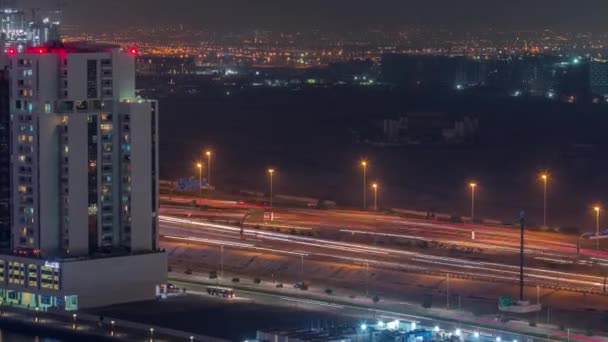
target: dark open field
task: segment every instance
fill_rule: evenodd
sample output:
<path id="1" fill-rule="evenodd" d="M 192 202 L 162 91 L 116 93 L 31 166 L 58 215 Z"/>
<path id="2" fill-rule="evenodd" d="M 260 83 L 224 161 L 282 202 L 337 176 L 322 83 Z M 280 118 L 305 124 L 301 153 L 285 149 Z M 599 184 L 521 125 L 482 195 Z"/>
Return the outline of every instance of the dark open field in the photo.
<path id="1" fill-rule="evenodd" d="M 381 89 L 315 88 L 298 91 L 278 90 L 245 90 L 228 95 L 215 93 L 191 97 L 175 96 L 161 99 L 161 177 L 170 179 L 197 174 L 192 164 L 203 147 L 212 147 L 217 154 L 213 162 L 213 183 L 225 190 L 252 189 L 263 191 L 267 188 L 266 167 L 276 167 L 275 192 L 329 198 L 343 205 L 361 205 L 361 170 L 357 163 L 363 156 L 370 160 L 369 179 L 381 183 L 380 207 L 403 207 L 468 215 L 469 202 L 468 181 L 473 178 L 479 183 L 476 211 L 480 217 L 515 220 L 522 209 L 527 212 L 530 224 L 539 224 L 542 219 L 542 184 L 538 178 L 539 171 L 549 170 L 552 176 L 549 187 L 549 225 L 574 226 L 590 231 L 594 226 L 591 205 L 608 201 L 605 195 L 608 184 L 605 130 L 608 126 L 607 107 L 550 103 L 541 100 L 482 98 Z M 479 117 L 481 132 L 475 144 L 461 146 L 429 146 L 374 148 L 354 141 L 352 132 L 368 129 L 379 118 L 412 111 L 444 111 L 458 115 L 468 114 Z"/>

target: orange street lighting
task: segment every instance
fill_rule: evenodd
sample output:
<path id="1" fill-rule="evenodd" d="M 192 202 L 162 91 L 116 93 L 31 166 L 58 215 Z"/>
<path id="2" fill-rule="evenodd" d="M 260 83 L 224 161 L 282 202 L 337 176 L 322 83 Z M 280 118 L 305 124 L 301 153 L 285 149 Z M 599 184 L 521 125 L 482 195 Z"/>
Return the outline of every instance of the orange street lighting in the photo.
<path id="1" fill-rule="evenodd" d="M 477 183 L 473 182 L 469 183 L 469 185 L 471 189 L 471 221 L 474 221 L 475 209 L 475 190 L 477 186 Z"/>
<path id="2" fill-rule="evenodd" d="M 271 210 L 273 207 L 273 176 L 275 172 L 275 170 L 271 168 L 269 169 L 268 169 L 270 184 L 270 204 Z"/>
<path id="3" fill-rule="evenodd" d="M 600 220 L 600 216 L 601 208 L 598 206 L 596 206 L 592 209 L 594 209 L 596 216 L 596 250 L 599 250 L 599 236 Z"/>
<path id="4" fill-rule="evenodd" d="M 202 194 L 202 170 L 203 166 L 200 162 L 196 164 L 197 169 L 198 167 L 199 173 L 199 194 Z"/>
<path id="5" fill-rule="evenodd" d="M 543 181 L 543 226 L 547 226 L 547 184 L 549 179 L 549 175 L 547 173 L 543 173 L 542 175 L 541 173 L 541 178 Z"/>
<path id="6" fill-rule="evenodd" d="M 377 211 L 377 197 L 378 185 L 377 183 L 373 183 L 372 186 L 374 193 L 374 210 Z"/>
<path id="7" fill-rule="evenodd" d="M 367 185 L 366 178 L 368 162 L 366 160 L 362 160 L 364 161 L 361 161 L 361 165 L 363 168 L 363 209 L 366 210 L 366 201 Z"/>
<path id="8" fill-rule="evenodd" d="M 207 182 L 210 186 L 211 184 L 211 160 L 212 152 L 209 150 L 208 149 L 205 153 L 207 160 L 208 177 Z"/>

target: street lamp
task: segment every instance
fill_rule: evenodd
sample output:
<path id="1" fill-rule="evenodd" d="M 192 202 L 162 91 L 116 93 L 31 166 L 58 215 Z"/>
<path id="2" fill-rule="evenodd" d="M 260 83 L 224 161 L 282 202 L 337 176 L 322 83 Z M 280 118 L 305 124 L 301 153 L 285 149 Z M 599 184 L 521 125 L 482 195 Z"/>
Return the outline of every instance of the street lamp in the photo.
<path id="1" fill-rule="evenodd" d="M 72 316 L 73 320 L 73 328 L 75 331 L 76 327 L 76 321 L 77 315 L 75 312 Z"/>
<path id="2" fill-rule="evenodd" d="M 114 336 L 114 328 L 115 322 L 113 319 L 111 322 L 111 330 L 110 335 L 113 336 Z"/>
<path id="3" fill-rule="evenodd" d="M 471 219 L 472 223 L 474 221 L 475 211 L 475 190 L 477 186 L 478 185 L 474 182 L 471 182 L 469 185 L 471 189 Z"/>
<path id="4" fill-rule="evenodd" d="M 271 210 L 273 207 L 273 176 L 275 172 L 275 170 L 271 168 L 269 169 L 268 169 L 270 184 L 270 204 Z"/>
<path id="5" fill-rule="evenodd" d="M 596 206 L 593 208 L 596 215 L 596 250 L 599 250 L 599 237 L 600 219 L 600 214 L 601 208 L 598 206 Z"/>
<path id="6" fill-rule="evenodd" d="M 208 149 L 205 153 L 207 160 L 208 176 L 206 177 L 208 177 L 207 181 L 210 186 L 211 184 L 211 160 L 212 152 L 209 150 Z"/>
<path id="7" fill-rule="evenodd" d="M 373 183 L 372 186 L 374 193 L 374 211 L 377 211 L 377 199 L 378 185 L 377 183 Z"/>
<path id="8" fill-rule="evenodd" d="M 203 166 L 200 162 L 196 164 L 197 169 L 198 167 L 199 175 L 199 195 L 202 195 L 202 170 Z"/>
<path id="9" fill-rule="evenodd" d="M 543 182 L 543 226 L 547 227 L 547 187 L 549 176 L 547 173 L 544 173 L 540 175 Z"/>
<path id="10" fill-rule="evenodd" d="M 154 339 L 154 334 L 153 336 L 154 332 L 154 328 L 151 328 L 149 329 L 150 333 L 150 341 L 153 341 Z"/>
<path id="11" fill-rule="evenodd" d="M 363 209 L 366 210 L 366 199 L 367 187 L 366 178 L 368 162 L 364 160 L 362 162 L 361 160 L 361 165 L 363 168 Z"/>

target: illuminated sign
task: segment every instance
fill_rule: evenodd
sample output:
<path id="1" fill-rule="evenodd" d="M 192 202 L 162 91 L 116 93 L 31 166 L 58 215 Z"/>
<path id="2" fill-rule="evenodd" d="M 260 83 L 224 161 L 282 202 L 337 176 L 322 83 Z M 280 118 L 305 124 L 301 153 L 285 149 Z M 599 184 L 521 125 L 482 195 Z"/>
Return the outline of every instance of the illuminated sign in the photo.
<path id="1" fill-rule="evenodd" d="M 53 262 L 45 261 L 45 262 L 44 266 L 47 267 L 59 269 L 60 268 L 60 264 L 57 262 Z"/>

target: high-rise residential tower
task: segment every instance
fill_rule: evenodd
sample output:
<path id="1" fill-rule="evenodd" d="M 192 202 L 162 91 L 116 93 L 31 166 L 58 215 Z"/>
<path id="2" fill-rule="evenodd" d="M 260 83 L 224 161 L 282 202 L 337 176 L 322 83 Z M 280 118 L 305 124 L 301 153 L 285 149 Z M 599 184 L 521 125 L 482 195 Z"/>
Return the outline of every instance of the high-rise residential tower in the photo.
<path id="1" fill-rule="evenodd" d="M 158 107 L 157 101 L 139 99 L 135 94 L 135 48 L 125 51 L 115 47 L 83 44 L 58 44 L 27 48 L 24 52 L 9 48 L 10 92 L 10 111 L 12 119 L 12 254 L 0 255 L 0 301 L 32 307 L 59 307 L 67 310 L 150 298 L 154 297 L 157 286 L 166 281 L 167 262 L 165 254 L 158 249 Z"/>

